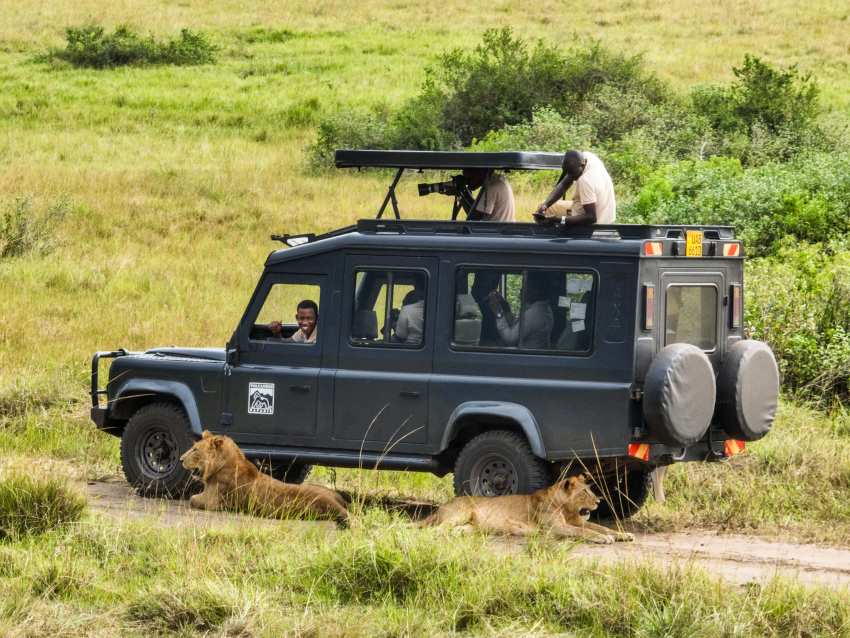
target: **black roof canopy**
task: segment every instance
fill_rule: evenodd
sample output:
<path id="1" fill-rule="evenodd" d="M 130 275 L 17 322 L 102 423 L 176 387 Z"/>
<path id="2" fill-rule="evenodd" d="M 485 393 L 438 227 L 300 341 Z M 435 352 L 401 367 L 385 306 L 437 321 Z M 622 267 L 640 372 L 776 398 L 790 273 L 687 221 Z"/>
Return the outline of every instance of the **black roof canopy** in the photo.
<path id="1" fill-rule="evenodd" d="M 482 168 L 505 170 L 561 170 L 564 155 L 562 153 L 542 152 L 484 152 L 438 151 L 384 150 L 336 150 L 335 155 L 336 168 L 365 168 L 370 167 L 404 169 L 449 169 Z"/>

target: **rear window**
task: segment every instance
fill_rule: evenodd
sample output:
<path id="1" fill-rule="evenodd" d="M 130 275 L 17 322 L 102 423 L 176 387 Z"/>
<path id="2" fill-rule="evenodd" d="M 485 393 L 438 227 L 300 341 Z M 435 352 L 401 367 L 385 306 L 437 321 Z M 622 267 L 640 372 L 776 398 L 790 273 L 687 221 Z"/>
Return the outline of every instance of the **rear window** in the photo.
<path id="1" fill-rule="evenodd" d="M 667 290 L 665 330 L 665 345 L 682 342 L 691 344 L 709 352 L 716 347 L 718 290 L 715 285 L 671 285 Z"/>

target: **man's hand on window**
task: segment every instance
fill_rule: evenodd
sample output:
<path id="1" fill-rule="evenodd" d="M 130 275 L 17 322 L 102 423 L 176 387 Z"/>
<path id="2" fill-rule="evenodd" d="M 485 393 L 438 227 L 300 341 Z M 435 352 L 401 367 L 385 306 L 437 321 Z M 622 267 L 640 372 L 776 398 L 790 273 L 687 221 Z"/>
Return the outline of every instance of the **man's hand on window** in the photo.
<path id="1" fill-rule="evenodd" d="M 269 328 L 273 336 L 278 337 L 282 336 L 282 323 L 279 321 L 273 321 L 269 324 Z"/>

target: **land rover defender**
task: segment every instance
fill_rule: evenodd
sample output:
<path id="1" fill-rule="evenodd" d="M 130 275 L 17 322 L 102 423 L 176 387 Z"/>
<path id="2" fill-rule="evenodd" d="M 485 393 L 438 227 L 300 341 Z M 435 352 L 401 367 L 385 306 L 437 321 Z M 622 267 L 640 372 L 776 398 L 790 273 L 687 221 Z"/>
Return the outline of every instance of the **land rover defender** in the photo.
<path id="1" fill-rule="evenodd" d="M 774 355 L 765 344 L 745 338 L 743 247 L 730 227 L 636 226 L 543 227 L 536 224 L 372 219 L 322 235 L 284 236 L 290 247 L 272 252 L 242 317 L 224 349 L 157 348 L 141 352 L 96 352 L 92 362 L 92 418 L 100 429 L 120 437 L 122 462 L 128 481 L 148 493 L 181 493 L 192 480 L 177 459 L 205 429 L 231 436 L 247 454 L 282 480 L 302 481 L 312 465 L 454 473 L 455 492 L 491 495 L 529 492 L 549 484 L 561 472 L 591 472 L 607 501 L 600 514 L 631 515 L 645 499 L 650 470 L 679 461 L 718 461 L 730 457 L 770 431 L 778 401 L 779 377 Z M 460 169 L 472 163 L 514 170 L 559 167 L 561 155 L 512 153 L 416 153 L 347 151 L 339 165 L 392 166 L 400 169 L 379 213 L 391 202 L 398 218 L 394 188 L 403 169 Z M 272 330 L 273 322 L 293 316 L 295 305 L 307 298 L 318 306 L 315 342 L 292 340 L 299 327 L 291 322 Z M 105 390 L 99 386 L 99 363 L 111 359 Z"/>

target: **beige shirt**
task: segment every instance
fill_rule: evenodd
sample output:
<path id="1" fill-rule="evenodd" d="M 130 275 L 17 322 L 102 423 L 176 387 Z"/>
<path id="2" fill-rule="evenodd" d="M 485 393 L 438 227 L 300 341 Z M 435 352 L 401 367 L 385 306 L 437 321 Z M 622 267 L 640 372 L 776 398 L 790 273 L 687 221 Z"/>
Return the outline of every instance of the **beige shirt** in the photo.
<path id="1" fill-rule="evenodd" d="M 425 300 L 420 300 L 411 304 L 403 305 L 400 310 L 398 319 L 395 330 L 395 334 L 398 339 L 409 344 L 421 344 L 423 336 Z"/>
<path id="2" fill-rule="evenodd" d="M 601 160 L 593 153 L 585 151 L 581 156 L 587 161 L 584 170 L 575 183 L 571 215 L 575 215 L 583 213 L 583 204 L 596 204 L 596 224 L 614 224 L 616 217 L 616 204 L 612 180 Z"/>
<path id="3" fill-rule="evenodd" d="M 292 336 L 290 339 L 291 342 L 310 344 L 315 344 L 317 340 L 318 330 L 317 325 L 311 334 L 309 338 L 305 336 L 303 331 L 299 328 Z"/>
<path id="4" fill-rule="evenodd" d="M 482 187 L 483 190 L 475 210 L 488 215 L 482 221 L 503 222 L 515 222 L 515 199 L 510 185 L 505 177 L 500 174 L 492 174 Z"/>

